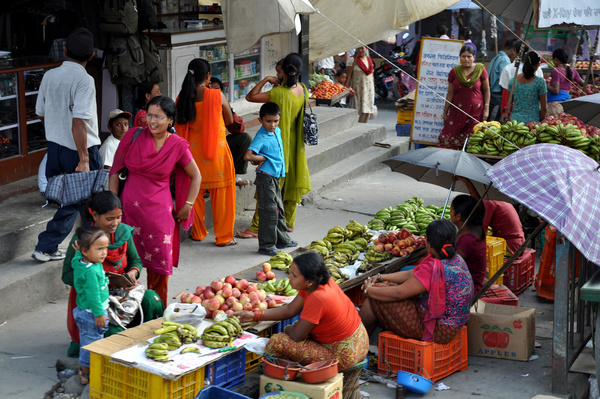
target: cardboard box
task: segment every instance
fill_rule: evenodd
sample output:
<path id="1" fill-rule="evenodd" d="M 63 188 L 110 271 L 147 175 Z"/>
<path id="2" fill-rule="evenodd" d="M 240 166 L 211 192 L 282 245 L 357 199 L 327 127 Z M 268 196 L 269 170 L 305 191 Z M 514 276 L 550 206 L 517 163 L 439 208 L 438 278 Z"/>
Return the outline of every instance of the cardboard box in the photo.
<path id="1" fill-rule="evenodd" d="M 480 300 L 471 308 L 471 314 L 467 325 L 468 329 L 468 351 L 469 355 L 488 357 L 513 360 L 528 361 L 534 350 L 535 336 L 535 308 L 529 308 L 488 303 Z"/>
<path id="2" fill-rule="evenodd" d="M 310 384 L 303 382 L 300 375 L 295 381 L 286 381 L 274 378 L 264 375 L 260 375 L 260 395 L 262 396 L 266 393 L 278 391 L 288 391 L 301 393 L 306 395 L 311 399 L 342 399 L 343 385 L 343 374 L 339 372 L 336 376 L 320 384 Z"/>

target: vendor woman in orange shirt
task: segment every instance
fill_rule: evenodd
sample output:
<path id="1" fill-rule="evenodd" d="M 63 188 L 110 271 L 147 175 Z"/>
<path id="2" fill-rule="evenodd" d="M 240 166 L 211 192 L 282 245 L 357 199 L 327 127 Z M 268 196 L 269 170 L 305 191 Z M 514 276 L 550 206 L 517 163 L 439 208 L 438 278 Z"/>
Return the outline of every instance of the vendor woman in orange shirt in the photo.
<path id="1" fill-rule="evenodd" d="M 233 313 L 244 323 L 265 320 L 284 320 L 300 315 L 300 319 L 295 323 L 286 327 L 283 333 L 273 334 L 266 346 L 266 355 L 279 358 L 285 358 L 305 365 L 320 361 L 335 359 L 339 361 L 338 368 L 343 371 L 355 365 L 364 359 L 368 353 L 369 338 L 356 309 L 353 304 L 331 277 L 322 257 L 317 252 L 307 252 L 296 257 L 290 267 L 289 278 L 291 287 L 298 290 L 298 295 L 287 305 L 257 312 L 243 311 Z"/>

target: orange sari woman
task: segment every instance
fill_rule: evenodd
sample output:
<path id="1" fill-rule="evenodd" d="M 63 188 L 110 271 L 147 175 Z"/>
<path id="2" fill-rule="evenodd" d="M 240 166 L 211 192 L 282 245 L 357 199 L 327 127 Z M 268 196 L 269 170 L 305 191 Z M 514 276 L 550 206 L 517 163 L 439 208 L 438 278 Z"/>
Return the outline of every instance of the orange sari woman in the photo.
<path id="1" fill-rule="evenodd" d="M 205 208 L 204 193 L 209 192 L 212 208 L 213 223 L 217 246 L 225 246 L 238 244 L 233 237 L 235 220 L 235 172 L 233 159 L 226 141 L 226 125 L 233 122 L 232 112 L 226 97 L 217 89 L 209 89 L 211 76 L 209 63 L 203 59 L 194 59 L 189 65 L 177 102 L 176 132 L 190 143 L 190 150 L 202 174 L 202 181 L 199 193 L 194 205 L 194 218 L 191 238 L 200 242 L 208 234 L 205 224 Z"/>

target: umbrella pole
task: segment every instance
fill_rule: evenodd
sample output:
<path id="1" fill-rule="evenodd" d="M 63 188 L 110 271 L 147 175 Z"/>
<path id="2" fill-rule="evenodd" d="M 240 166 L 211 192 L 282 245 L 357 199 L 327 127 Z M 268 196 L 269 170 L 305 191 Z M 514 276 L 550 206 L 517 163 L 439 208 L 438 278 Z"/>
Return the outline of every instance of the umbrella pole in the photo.
<path id="1" fill-rule="evenodd" d="M 492 277 L 489 278 L 488 282 L 486 282 L 477 294 L 474 296 L 472 304 L 475 304 L 483 295 L 495 282 L 512 264 L 522 253 L 526 247 L 530 244 L 533 239 L 539 235 L 539 234 L 548 224 L 546 221 L 542 222 L 517 250 Z"/>
<path id="2" fill-rule="evenodd" d="M 440 218 L 444 218 L 445 211 L 449 201 L 450 195 L 453 189 L 456 179 L 456 175 L 453 175 L 452 182 L 451 180 L 451 185 L 448 192 L 444 207 Z"/>

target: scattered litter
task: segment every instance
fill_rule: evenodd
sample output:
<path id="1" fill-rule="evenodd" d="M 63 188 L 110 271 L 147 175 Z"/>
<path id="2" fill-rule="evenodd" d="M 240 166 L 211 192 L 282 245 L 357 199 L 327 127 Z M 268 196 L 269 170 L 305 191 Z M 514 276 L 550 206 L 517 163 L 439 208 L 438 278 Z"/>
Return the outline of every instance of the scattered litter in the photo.
<path id="1" fill-rule="evenodd" d="M 23 359 L 32 358 L 35 356 L 15 356 L 11 357 L 11 359 Z"/>
<path id="2" fill-rule="evenodd" d="M 368 392 L 360 391 L 360 392 L 363 397 L 370 397 L 370 394 Z"/>
<path id="3" fill-rule="evenodd" d="M 530 375 L 528 374 L 522 374 L 521 377 L 527 377 Z"/>
<path id="4" fill-rule="evenodd" d="M 1 325 L 0 323 L 0 327 L 5 325 L 6 323 L 7 325 L 7 321 L 3 322 Z"/>
<path id="5" fill-rule="evenodd" d="M 56 304 L 56 301 L 49 301 L 48 303 L 52 304 Z"/>
<path id="6" fill-rule="evenodd" d="M 344 200 L 342 198 L 338 198 L 338 199 L 336 200 L 340 202 Z"/>
<path id="7" fill-rule="evenodd" d="M 539 356 L 537 355 L 532 355 L 529 359 L 529 361 L 531 361 L 539 359 Z"/>
<path id="8" fill-rule="evenodd" d="M 536 312 L 536 314 L 544 314 L 544 313 L 540 311 L 541 312 Z"/>
<path id="9" fill-rule="evenodd" d="M 386 386 L 389 388 L 395 389 L 397 385 L 391 383 L 387 383 Z"/>
<path id="10" fill-rule="evenodd" d="M 450 388 L 449 386 L 445 385 L 446 384 L 440 382 L 436 388 L 434 388 L 438 391 L 449 390 Z"/>
<path id="11" fill-rule="evenodd" d="M 593 349 L 593 341 L 590 339 L 586 344 L 586 348 Z"/>
<path id="12" fill-rule="evenodd" d="M 537 341 L 535 341 L 534 346 L 534 348 L 541 348 L 542 345 Z"/>

